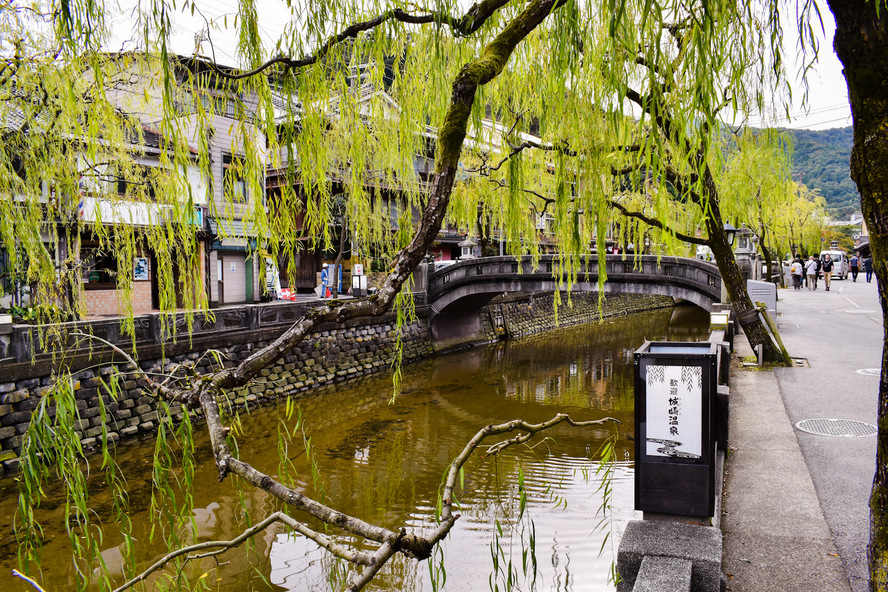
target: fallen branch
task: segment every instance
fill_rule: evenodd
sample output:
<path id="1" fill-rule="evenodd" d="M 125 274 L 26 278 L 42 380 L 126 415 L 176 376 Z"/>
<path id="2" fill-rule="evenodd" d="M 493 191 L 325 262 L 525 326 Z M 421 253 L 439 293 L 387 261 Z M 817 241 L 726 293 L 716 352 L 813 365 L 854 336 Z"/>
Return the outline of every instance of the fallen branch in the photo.
<path id="1" fill-rule="evenodd" d="M 327 537 L 314 531 L 282 512 L 275 512 L 230 541 L 208 541 L 180 548 L 166 555 L 135 577 L 113 591 L 122 592 L 142 581 L 174 559 L 186 554 L 186 561 L 208 557 L 220 554 L 238 546 L 275 523 L 282 522 L 336 556 L 355 564 L 372 565 L 374 560 L 374 556 L 346 548 L 333 542 Z M 207 549 L 214 549 L 209 552 L 196 555 L 188 555 L 193 552 Z"/>
<path id="2" fill-rule="evenodd" d="M 275 513 L 231 541 L 204 542 L 178 550 L 160 559 L 146 571 L 115 591 L 121 592 L 142 580 L 174 558 L 210 548 L 214 551 L 197 556 L 189 556 L 188 560 L 218 554 L 237 545 L 275 522 L 283 522 L 337 556 L 357 565 L 366 566 L 361 572 L 355 574 L 348 588 L 350 592 L 360 591 L 396 552 L 418 560 L 429 559 L 435 545 L 446 537 L 460 515 L 453 513 L 453 492 L 462 469 L 472 455 L 489 437 L 518 431 L 522 432 L 512 438 L 490 445 L 485 452 L 486 456 L 496 455 L 511 446 L 527 442 L 536 435 L 560 424 L 576 427 L 590 427 L 620 421 L 609 417 L 597 420 L 575 421 L 566 414 L 558 414 L 550 420 L 535 425 L 519 419 L 496 425 L 488 425 L 477 432 L 449 466 L 441 495 L 441 520 L 436 529 L 424 537 L 402 529 L 396 532 L 338 511 L 286 486 L 272 477 L 227 453 L 216 459 L 224 465 L 225 471 L 238 475 L 279 500 L 320 520 L 328 525 L 381 545 L 373 555 L 353 551 L 337 545 L 324 536 L 309 529 L 290 516 L 281 512 Z M 206 417 L 211 433 L 223 439 L 224 430 L 216 405 L 205 405 Z"/>

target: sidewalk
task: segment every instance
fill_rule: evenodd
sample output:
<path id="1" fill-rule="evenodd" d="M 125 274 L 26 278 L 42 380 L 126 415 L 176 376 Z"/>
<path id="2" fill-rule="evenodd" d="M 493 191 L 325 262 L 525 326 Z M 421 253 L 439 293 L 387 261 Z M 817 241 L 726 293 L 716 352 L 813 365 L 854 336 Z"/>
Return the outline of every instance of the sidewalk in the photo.
<path id="1" fill-rule="evenodd" d="M 822 418 L 855 420 L 875 425 L 878 377 L 857 373 L 859 369 L 879 368 L 881 358 L 882 322 L 875 285 L 859 280 L 834 281 L 831 291 L 780 290 L 777 324 L 792 358 L 806 358 L 811 368 L 777 368 L 774 372 L 741 370 L 735 360 L 731 378 L 731 454 L 726 465 L 726 493 L 722 526 L 724 533 L 724 570 L 728 578 L 728 591 L 741 592 L 815 590 L 820 591 L 863 592 L 868 591 L 866 553 L 869 532 L 868 497 L 875 467 L 875 437 L 824 437 L 799 431 L 794 424 L 804 419 Z M 741 335 L 736 341 L 738 358 L 752 353 Z"/>

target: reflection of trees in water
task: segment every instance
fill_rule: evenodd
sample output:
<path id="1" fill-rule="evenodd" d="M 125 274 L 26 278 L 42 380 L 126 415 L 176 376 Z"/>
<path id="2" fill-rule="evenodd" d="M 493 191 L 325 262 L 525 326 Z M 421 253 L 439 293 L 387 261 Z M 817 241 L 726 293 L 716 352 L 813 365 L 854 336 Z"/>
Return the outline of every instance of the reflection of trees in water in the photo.
<path id="1" fill-rule="evenodd" d="M 504 343 L 483 353 L 490 368 L 509 369 L 510 385 L 505 394 L 508 398 L 527 403 L 586 408 L 631 411 L 634 406 L 631 369 L 634 351 L 647 340 L 693 339 L 705 337 L 708 326 L 708 313 L 694 306 L 680 306 L 673 309 L 662 309 L 618 319 L 606 319 L 597 324 L 572 327 Z"/>

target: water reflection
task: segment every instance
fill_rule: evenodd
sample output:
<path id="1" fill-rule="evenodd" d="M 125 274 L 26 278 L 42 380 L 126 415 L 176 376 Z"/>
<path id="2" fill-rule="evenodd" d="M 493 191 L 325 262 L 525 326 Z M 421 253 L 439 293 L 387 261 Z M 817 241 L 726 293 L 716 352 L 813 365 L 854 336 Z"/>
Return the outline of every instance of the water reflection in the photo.
<path id="1" fill-rule="evenodd" d="M 564 411 L 580 421 L 610 415 L 621 421 L 613 479 L 613 498 L 604 529 L 596 529 L 602 502 L 595 477 L 597 450 L 614 431 L 608 427 L 588 429 L 555 428 L 545 440 L 493 459 L 475 458 L 466 469 L 465 490 L 459 494 L 461 518 L 442 548 L 449 591 L 487 589 L 492 578 L 501 582 L 511 574 L 527 589 L 554 590 L 608 590 L 607 576 L 621 530 L 633 514 L 632 442 L 625 436 L 633 432 L 632 353 L 645 339 L 704 338 L 708 316 L 698 309 L 683 307 L 564 330 L 427 361 L 405 369 L 402 394 L 391 406 L 389 377 L 366 379 L 323 391 L 300 400 L 327 503 L 352 515 L 394 529 L 432 530 L 438 491 L 445 468 L 479 427 L 520 417 L 536 423 Z M 220 564 L 208 559 L 188 565 L 193 578 L 206 573 L 204 580 L 214 590 L 333 590 L 344 569 L 312 544 L 278 529 L 260 536 L 251 547 L 226 553 Z M 263 493 L 249 488 L 239 490 L 230 478 L 220 485 L 201 430 L 202 455 L 196 481 L 194 520 L 201 540 L 233 538 L 252 521 L 278 508 Z M 151 544 L 147 511 L 150 492 L 149 447 L 121 446 L 118 457 L 128 474 L 140 565 L 147 565 L 163 553 L 160 544 Z M 276 474 L 279 461 L 276 452 L 282 409 L 264 408 L 245 416 L 241 455 L 262 470 Z M 47 503 L 46 589 L 69 589 L 73 578 L 60 567 L 71 562 L 62 525 L 63 504 Z M 432 590 L 428 566 L 398 557 L 371 586 L 370 590 Z M 291 459 L 297 471 L 291 485 L 307 492 L 315 488 L 303 449 L 291 448 Z M 106 558 L 122 568 L 120 533 L 108 532 Z M 95 480 L 92 506 L 99 515 L 110 516 L 100 480 Z M 8 494 L 0 503 L 0 514 L 9 517 L 5 533 L 11 533 L 15 501 Z M 3 541 L 3 567 L 14 567 L 14 546 L 8 535 Z M 533 532 L 538 572 L 522 553 Z M 527 493 L 527 511 L 519 522 L 519 486 Z M 502 533 L 495 542 L 495 520 L 502 524 Z M 494 553 L 499 558 L 499 569 L 492 571 Z M 246 514 L 236 503 L 244 499 Z M 348 537 L 331 531 L 342 542 Z"/>

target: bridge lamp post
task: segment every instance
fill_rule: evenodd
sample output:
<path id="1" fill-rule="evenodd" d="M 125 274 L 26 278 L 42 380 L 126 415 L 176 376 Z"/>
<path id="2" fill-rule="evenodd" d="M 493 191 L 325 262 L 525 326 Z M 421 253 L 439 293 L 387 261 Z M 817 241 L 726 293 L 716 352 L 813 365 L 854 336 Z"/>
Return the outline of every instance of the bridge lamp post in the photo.
<path id="1" fill-rule="evenodd" d="M 727 240 L 730 246 L 733 247 L 734 240 L 737 232 L 737 229 L 729 222 L 724 224 L 724 230 L 727 236 Z"/>

